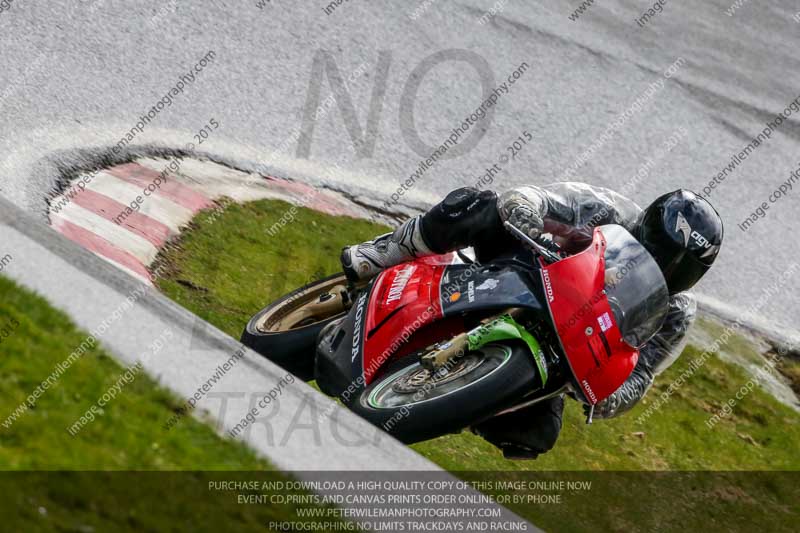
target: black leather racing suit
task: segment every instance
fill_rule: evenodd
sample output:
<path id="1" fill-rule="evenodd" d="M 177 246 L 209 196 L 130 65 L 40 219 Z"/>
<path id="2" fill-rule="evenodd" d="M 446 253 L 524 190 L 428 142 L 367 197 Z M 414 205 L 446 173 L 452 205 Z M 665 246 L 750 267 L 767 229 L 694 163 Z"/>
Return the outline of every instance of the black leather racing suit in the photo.
<path id="1" fill-rule="evenodd" d="M 517 243 L 504 228 L 498 210 L 507 202 L 518 201 L 520 196 L 535 208 L 544 223 L 544 232 L 551 234 L 567 253 L 577 253 L 590 243 L 593 227 L 613 223 L 632 231 L 642 209 L 632 201 L 608 189 L 580 183 L 556 183 L 542 187 L 526 186 L 510 190 L 498 198 L 495 193 L 468 188 L 455 190 L 422 217 L 422 236 L 434 252 L 441 253 L 468 246 L 474 246 L 479 261 L 485 261 Z M 668 314 L 661 329 L 640 351 L 640 356 L 634 371 L 619 389 L 595 408 L 594 418 L 611 418 L 630 409 L 643 397 L 657 375 L 670 366 L 682 352 L 688 330 L 695 318 L 696 302 L 690 292 L 671 295 Z M 523 455 L 534 456 L 552 448 L 560 431 L 563 399 L 557 399 L 494 418 L 475 427 L 476 432 L 511 455 L 522 450 Z"/>

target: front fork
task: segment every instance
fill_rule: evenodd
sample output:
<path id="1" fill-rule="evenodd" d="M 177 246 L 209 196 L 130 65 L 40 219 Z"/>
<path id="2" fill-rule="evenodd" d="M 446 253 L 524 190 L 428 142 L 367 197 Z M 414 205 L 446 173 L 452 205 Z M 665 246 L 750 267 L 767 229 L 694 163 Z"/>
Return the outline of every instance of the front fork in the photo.
<path id="1" fill-rule="evenodd" d="M 420 358 L 421 365 L 433 374 L 449 366 L 450 362 L 456 360 L 468 352 L 492 341 L 515 338 L 524 340 L 529 347 L 542 377 L 542 387 L 547 383 L 547 367 L 543 353 L 535 339 L 513 319 L 518 318 L 521 313 L 521 309 L 511 309 L 502 315 L 482 321 L 481 325 L 470 331 L 462 333 L 447 341 L 437 344 Z M 518 405 L 504 412 L 510 412 L 567 392 L 569 386 L 565 385 L 549 394 Z M 592 424 L 595 405 L 591 405 L 586 419 L 586 424 Z M 509 328 L 512 324 L 516 332 Z"/>
<path id="2" fill-rule="evenodd" d="M 478 333 L 479 329 L 485 326 L 502 315 L 497 316 L 485 319 L 481 321 L 481 325 L 468 332 L 461 333 L 451 339 L 435 344 L 432 349 L 422 356 L 420 360 L 421 365 L 432 373 L 438 371 L 447 366 L 449 362 L 462 356 L 470 350 L 469 343 L 470 336 Z M 503 313 L 515 318 L 519 317 L 521 310 L 517 308 L 508 310 Z"/>
<path id="3" fill-rule="evenodd" d="M 447 341 L 438 344 L 420 358 L 420 364 L 432 373 L 436 372 L 446 367 L 454 360 L 489 343 L 504 340 L 522 340 L 527 345 L 536 364 L 543 386 L 547 383 L 548 371 L 544 353 L 536 339 L 521 325 L 515 320 L 521 313 L 521 309 L 510 309 L 505 313 L 494 318 L 485 320 L 477 327 L 469 331 L 458 335 Z"/>

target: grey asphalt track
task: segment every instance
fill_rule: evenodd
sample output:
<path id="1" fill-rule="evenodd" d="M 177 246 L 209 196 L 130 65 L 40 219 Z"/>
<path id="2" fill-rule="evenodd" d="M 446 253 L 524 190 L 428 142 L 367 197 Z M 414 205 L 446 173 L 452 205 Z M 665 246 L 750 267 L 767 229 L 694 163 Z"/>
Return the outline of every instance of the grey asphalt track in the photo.
<path id="1" fill-rule="evenodd" d="M 613 121 L 639 99 L 642 106 L 600 143 L 572 178 L 624 190 L 643 205 L 662 192 L 682 186 L 700 190 L 770 121 L 800 94 L 797 6 L 787 0 L 746 2 L 729 17 L 730 0 L 684 3 L 671 1 L 642 28 L 634 21 L 652 2 L 597 1 L 575 21 L 568 18 L 580 1 L 460 1 L 426 0 L 403 2 L 352 0 L 325 14 L 326 1 L 300 2 L 207 2 L 91 0 L 76 2 L 15 1 L 0 17 L 0 194 L 39 216 L 60 168 L 87 161 L 84 149 L 108 150 L 210 49 L 216 52 L 215 60 L 135 138 L 133 145 L 184 146 L 212 116 L 222 127 L 202 149 L 246 168 L 262 167 L 301 177 L 316 177 L 382 200 L 416 169 L 421 157 L 407 141 L 412 123 L 424 143 L 438 145 L 482 102 L 481 73 L 499 84 L 524 62 L 530 66 L 494 108 L 494 116 L 475 126 L 486 131 L 476 146 L 460 157 L 438 161 L 402 199 L 414 205 L 428 204 L 452 188 L 474 183 L 524 130 L 535 137 L 490 185 L 501 190 L 518 184 L 553 182 L 599 139 Z M 700 292 L 737 314 L 760 296 L 762 290 L 798 259 L 798 184 L 746 233 L 736 226 L 798 168 L 799 114 L 790 117 L 712 192 L 711 198 L 727 222 L 727 237 L 719 264 L 700 285 Z M 329 79 L 311 75 L 314 59 L 321 49 L 330 53 L 347 85 L 353 108 L 340 93 L 321 114 L 310 140 L 298 156 L 297 134 L 312 79 L 321 81 L 320 103 L 331 95 Z M 769 298 L 759 311 L 768 323 L 796 328 L 798 282 L 795 275 L 779 294 Z M 481 59 L 456 60 L 456 52 L 424 73 L 425 58 L 449 49 L 465 49 L 485 60 L 489 69 L 475 70 Z M 375 132 L 356 151 L 343 116 L 349 116 L 355 137 L 365 131 L 375 89 Z M 686 61 L 650 98 L 639 98 L 679 56 Z M 667 156 L 654 158 L 660 145 L 682 127 L 688 131 Z M 640 166 L 649 165 L 649 175 L 626 188 Z M 483 25 L 478 20 L 493 5 L 501 11 Z"/>

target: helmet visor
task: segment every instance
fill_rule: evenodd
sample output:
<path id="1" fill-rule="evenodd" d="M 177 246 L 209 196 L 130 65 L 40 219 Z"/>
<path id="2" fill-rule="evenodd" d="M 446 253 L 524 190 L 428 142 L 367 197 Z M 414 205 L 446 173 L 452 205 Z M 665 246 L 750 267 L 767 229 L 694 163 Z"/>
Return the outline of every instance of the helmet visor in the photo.
<path id="1" fill-rule="evenodd" d="M 629 233 L 623 227 L 616 225 L 607 225 L 599 227 L 607 243 L 604 255 L 605 263 L 605 290 L 616 322 L 626 343 L 635 348 L 641 347 L 659 330 L 663 323 L 668 309 L 668 289 L 663 275 L 659 266 L 648 251 Z"/>

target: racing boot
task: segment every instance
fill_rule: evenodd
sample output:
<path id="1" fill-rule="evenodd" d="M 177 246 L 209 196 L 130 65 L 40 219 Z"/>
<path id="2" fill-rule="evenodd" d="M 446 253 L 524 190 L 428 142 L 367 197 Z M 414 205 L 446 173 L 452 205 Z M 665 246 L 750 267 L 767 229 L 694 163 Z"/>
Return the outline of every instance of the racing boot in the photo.
<path id="1" fill-rule="evenodd" d="M 534 459 L 553 448 L 561 430 L 564 405 L 563 394 L 550 399 L 509 413 L 498 415 L 472 427 L 472 432 L 501 449 L 505 458 L 515 460 Z"/>
<path id="2" fill-rule="evenodd" d="M 368 281 L 385 269 L 411 259 L 434 254 L 423 238 L 421 224 L 422 216 L 417 216 L 404 223 L 393 232 L 378 237 L 373 240 L 343 248 L 340 258 L 345 275 L 351 283 L 358 284 Z"/>

